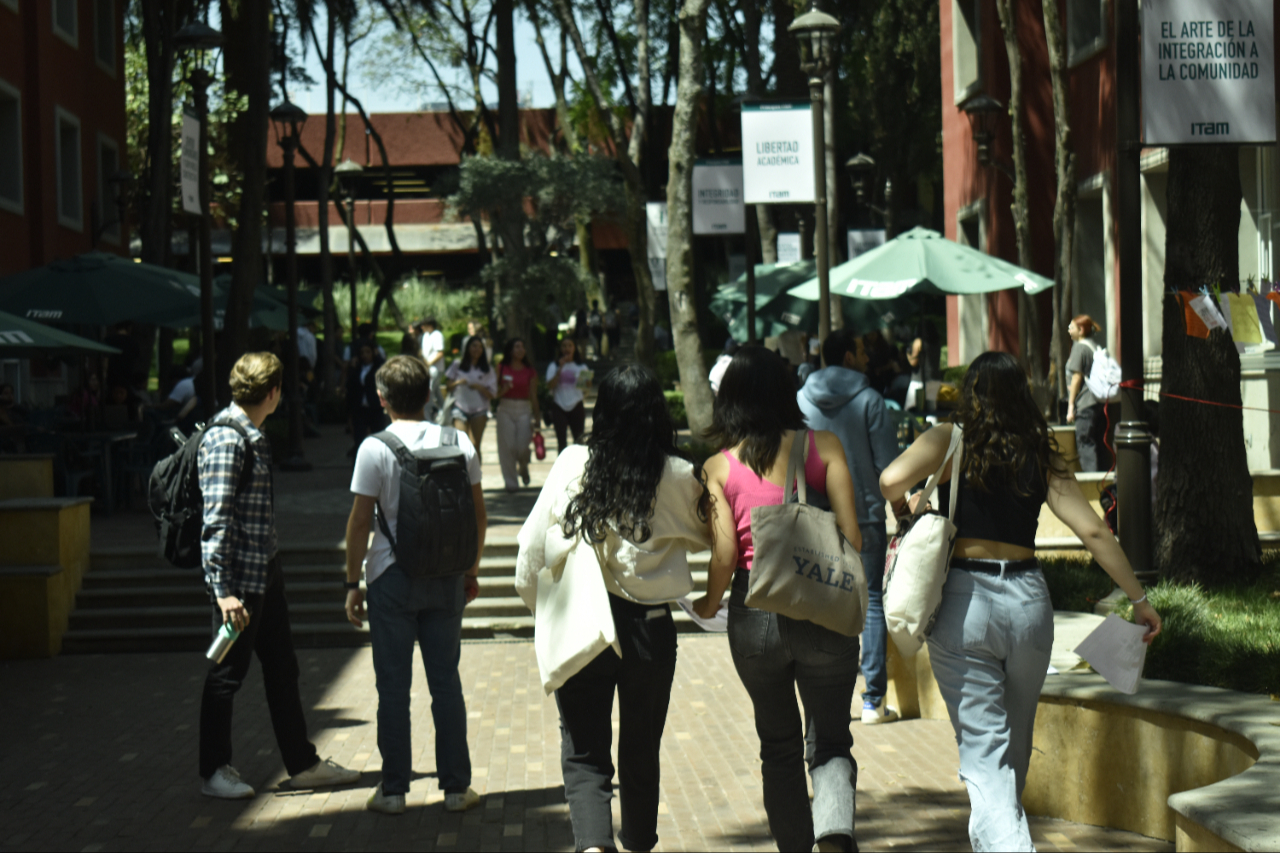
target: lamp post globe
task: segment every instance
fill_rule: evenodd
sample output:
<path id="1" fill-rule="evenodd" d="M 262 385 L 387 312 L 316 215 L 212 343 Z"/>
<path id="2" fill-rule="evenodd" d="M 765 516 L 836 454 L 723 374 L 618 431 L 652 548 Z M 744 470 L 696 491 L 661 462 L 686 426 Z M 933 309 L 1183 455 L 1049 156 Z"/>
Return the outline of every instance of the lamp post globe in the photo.
<path id="1" fill-rule="evenodd" d="M 986 94 L 968 98 L 960 107 L 970 118 L 972 129 L 972 137 L 977 147 L 978 160 L 981 165 L 988 166 L 992 164 L 992 156 L 991 145 L 994 139 L 995 122 L 998 115 L 1007 114 L 1007 109 L 1003 103 Z"/>

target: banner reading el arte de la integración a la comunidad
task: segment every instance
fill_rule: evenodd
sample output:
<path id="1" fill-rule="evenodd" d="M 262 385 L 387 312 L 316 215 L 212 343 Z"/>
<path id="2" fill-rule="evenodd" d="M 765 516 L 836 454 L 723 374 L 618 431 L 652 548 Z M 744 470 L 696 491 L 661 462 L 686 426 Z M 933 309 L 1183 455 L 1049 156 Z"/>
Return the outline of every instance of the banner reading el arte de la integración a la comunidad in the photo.
<path id="1" fill-rule="evenodd" d="M 1142 7 L 1142 63 L 1143 140 L 1146 145 L 1275 143 L 1274 0 L 1144 0 Z"/>

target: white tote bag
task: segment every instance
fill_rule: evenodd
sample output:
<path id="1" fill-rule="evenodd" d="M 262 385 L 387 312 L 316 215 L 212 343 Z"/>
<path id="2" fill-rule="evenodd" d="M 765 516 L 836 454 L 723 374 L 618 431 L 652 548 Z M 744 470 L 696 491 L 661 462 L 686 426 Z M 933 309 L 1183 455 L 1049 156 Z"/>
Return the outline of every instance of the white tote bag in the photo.
<path id="1" fill-rule="evenodd" d="M 939 468 L 930 478 L 920 495 L 916 511 L 899 524 L 899 529 L 889 544 L 886 560 L 883 605 L 888 633 L 904 657 L 911 657 L 918 652 L 932 628 L 942 602 L 942 593 L 958 529 L 953 522 L 957 502 L 963 450 L 961 427 L 954 425 L 948 450 Z M 925 509 L 936 488 L 949 459 L 954 458 L 947 516 Z"/>
<path id="2" fill-rule="evenodd" d="M 557 523 L 547 530 L 545 541 L 546 567 L 538 572 L 535 617 L 535 650 L 544 691 L 549 695 L 611 645 L 621 657 L 607 589 L 596 552 L 577 535 L 571 539 L 565 537 Z"/>

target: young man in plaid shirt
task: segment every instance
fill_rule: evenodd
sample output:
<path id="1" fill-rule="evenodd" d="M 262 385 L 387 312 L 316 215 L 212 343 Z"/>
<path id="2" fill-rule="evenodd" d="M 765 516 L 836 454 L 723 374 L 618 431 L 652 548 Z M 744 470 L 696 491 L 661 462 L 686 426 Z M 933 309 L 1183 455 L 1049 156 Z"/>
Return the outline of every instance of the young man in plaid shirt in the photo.
<path id="1" fill-rule="evenodd" d="M 203 692 L 200 721 L 200 769 L 204 795 L 227 799 L 252 798 L 255 793 L 230 764 L 233 699 L 248 671 L 252 655 L 256 652 L 261 662 L 269 713 L 292 788 L 313 788 L 356 781 L 360 772 L 342 768 L 330 759 L 321 761 L 309 738 L 298 686 L 299 668 L 293 646 L 274 523 L 270 444 L 259 428 L 280 402 L 283 368 L 279 359 L 271 353 L 248 353 L 236 363 L 230 375 L 233 404 L 215 417 L 214 423 L 237 423 L 253 443 L 252 476 L 244 490 L 236 494 L 247 456 L 246 439 L 233 427 L 212 426 L 203 437 L 198 457 L 199 479 L 203 500 L 202 566 L 213 603 L 212 628 L 215 635 L 226 621 L 242 633 L 221 662 L 210 666 Z"/>

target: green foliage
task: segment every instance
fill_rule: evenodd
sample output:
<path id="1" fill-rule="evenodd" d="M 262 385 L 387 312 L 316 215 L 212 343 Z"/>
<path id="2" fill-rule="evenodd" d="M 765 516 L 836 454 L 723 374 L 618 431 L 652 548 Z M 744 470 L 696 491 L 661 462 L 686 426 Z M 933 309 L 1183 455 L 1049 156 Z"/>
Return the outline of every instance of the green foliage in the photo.
<path id="1" fill-rule="evenodd" d="M 953 367 L 944 366 L 942 369 L 942 381 L 955 385 L 958 388 L 962 387 L 968 369 L 968 365 L 961 365 Z"/>
<path id="2" fill-rule="evenodd" d="M 664 394 L 670 414 L 677 428 L 682 429 L 688 429 L 688 421 L 687 414 L 684 403 L 683 393 L 679 391 L 665 391 Z"/>
<path id="3" fill-rule="evenodd" d="M 1207 685 L 1250 693 L 1280 695 L 1280 553 L 1272 551 L 1264 555 L 1263 575 L 1257 582 L 1206 590 L 1198 585 L 1163 581 L 1148 590 L 1149 601 L 1163 619 L 1163 630 L 1149 648 L 1144 676 L 1152 678 Z M 1126 604 L 1116 612 L 1132 622 L 1132 607 Z"/>
<path id="4" fill-rule="evenodd" d="M 654 369 L 662 389 L 671 389 L 679 379 L 678 365 L 675 351 L 663 351 L 655 355 Z"/>
<path id="5" fill-rule="evenodd" d="M 428 280 L 410 279 L 397 286 L 394 292 L 396 302 L 406 318 L 412 321 L 435 315 L 444 330 L 459 324 L 465 326 L 466 320 L 483 316 L 483 292 L 478 289 L 448 287 L 442 279 Z M 362 320 L 372 317 L 377 288 L 375 281 L 367 279 L 356 285 L 357 315 Z M 349 325 L 350 286 L 346 284 L 334 284 L 334 297 L 340 324 Z M 380 316 L 381 327 L 387 328 L 395 326 L 385 303 Z M 312 306 L 322 308 L 322 296 L 316 290 Z"/>

